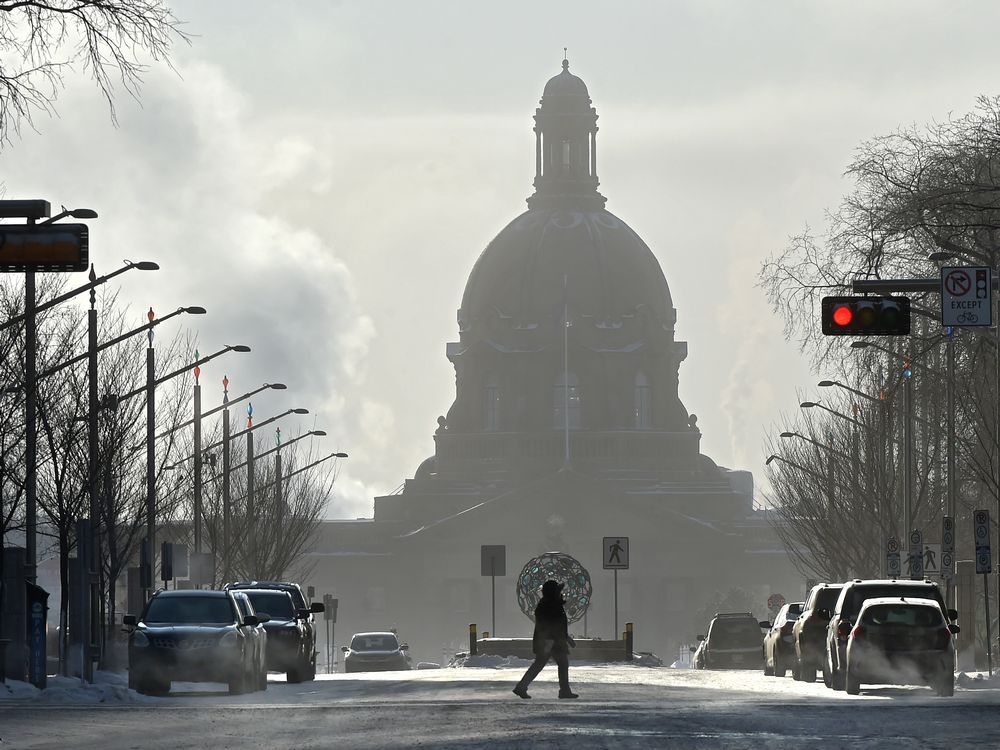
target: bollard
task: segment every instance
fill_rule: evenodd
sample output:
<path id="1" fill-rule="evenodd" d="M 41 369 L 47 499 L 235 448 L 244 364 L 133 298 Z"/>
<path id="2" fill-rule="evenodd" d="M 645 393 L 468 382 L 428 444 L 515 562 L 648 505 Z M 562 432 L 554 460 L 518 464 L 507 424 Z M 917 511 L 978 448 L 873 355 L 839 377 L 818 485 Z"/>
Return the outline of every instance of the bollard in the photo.
<path id="1" fill-rule="evenodd" d="M 469 655 L 477 655 L 478 651 L 477 646 L 477 628 L 476 623 L 469 623 Z"/>
<path id="2" fill-rule="evenodd" d="M 625 657 L 626 661 L 633 661 L 633 622 L 627 622 L 625 626 L 626 628 L 624 636 L 625 644 Z"/>

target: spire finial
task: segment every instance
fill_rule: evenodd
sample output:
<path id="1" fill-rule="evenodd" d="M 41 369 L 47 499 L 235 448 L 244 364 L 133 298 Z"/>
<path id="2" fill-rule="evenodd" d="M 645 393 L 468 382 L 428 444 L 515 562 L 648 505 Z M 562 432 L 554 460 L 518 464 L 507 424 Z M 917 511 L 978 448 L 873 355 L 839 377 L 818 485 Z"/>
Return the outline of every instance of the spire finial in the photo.
<path id="1" fill-rule="evenodd" d="M 564 58 L 562 62 L 562 66 L 563 70 L 568 70 L 569 65 L 568 56 L 568 48 L 564 46 Z"/>

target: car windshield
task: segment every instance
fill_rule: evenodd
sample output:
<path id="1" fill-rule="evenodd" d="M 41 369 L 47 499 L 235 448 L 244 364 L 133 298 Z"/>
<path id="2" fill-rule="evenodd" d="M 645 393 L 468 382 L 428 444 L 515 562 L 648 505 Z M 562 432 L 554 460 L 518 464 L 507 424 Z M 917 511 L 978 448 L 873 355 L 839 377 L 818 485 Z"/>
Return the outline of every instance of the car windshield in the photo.
<path id="1" fill-rule="evenodd" d="M 855 587 L 849 594 L 850 600 L 845 602 L 840 616 L 853 619 L 857 614 L 866 600 L 879 598 L 902 597 L 932 599 L 943 605 L 943 600 L 937 585 L 909 585 L 892 584 L 883 586 L 877 585 L 863 585 Z"/>
<path id="2" fill-rule="evenodd" d="M 143 620 L 148 623 L 158 623 L 179 624 L 186 623 L 229 624 L 235 621 L 234 614 L 228 597 L 220 596 L 189 596 L 179 597 L 161 596 L 152 599 Z"/>
<path id="3" fill-rule="evenodd" d="M 831 611 L 834 609 L 841 590 L 840 588 L 825 588 L 818 591 L 813 609 L 825 609 Z"/>
<path id="4" fill-rule="evenodd" d="M 762 642 L 762 635 L 758 623 L 750 619 L 728 619 L 715 621 L 709 634 L 710 646 L 714 648 L 744 648 L 759 647 Z"/>
<path id="5" fill-rule="evenodd" d="M 285 592 L 256 592 L 248 594 L 255 612 L 267 614 L 273 619 L 294 619 L 294 613 L 291 600 Z"/>
<path id="6" fill-rule="evenodd" d="M 391 634 L 373 634 L 369 635 L 356 635 L 352 640 L 350 649 L 357 651 L 389 651 L 398 649 L 398 642 L 395 636 Z"/>
<path id="7" fill-rule="evenodd" d="M 898 605 L 879 605 L 870 607 L 865 611 L 862 621 L 865 625 L 878 626 L 896 626 L 933 627 L 943 625 L 943 615 L 933 607 L 900 604 Z"/>

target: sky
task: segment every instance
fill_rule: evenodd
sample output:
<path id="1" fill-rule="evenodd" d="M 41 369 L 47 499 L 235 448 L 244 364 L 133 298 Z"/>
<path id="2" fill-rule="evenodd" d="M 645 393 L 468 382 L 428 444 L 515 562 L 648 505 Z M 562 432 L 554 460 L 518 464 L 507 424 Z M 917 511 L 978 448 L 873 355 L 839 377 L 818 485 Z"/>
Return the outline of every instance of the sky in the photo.
<path id="1" fill-rule="evenodd" d="M 311 410 L 303 422 L 282 422 L 283 435 L 314 427 L 330 433 L 319 449 L 345 452 L 328 517 L 370 517 L 374 497 L 394 491 L 433 450 L 433 429 L 454 398 L 454 370 L 445 357 L 445 343 L 457 340 L 456 314 L 469 272 L 484 246 L 524 208 L 534 174 L 533 115 L 546 79 L 558 73 L 566 46 L 572 71 L 586 82 L 599 116 L 599 174 L 608 209 L 643 236 L 663 267 L 677 311 L 677 338 L 690 346 L 680 370 L 680 399 L 699 419 L 703 452 L 725 467 L 763 473 L 764 439 L 797 410 L 796 393 L 814 394 L 823 373 L 812 373 L 756 284 L 761 262 L 808 226 L 821 234 L 827 214 L 852 187 L 844 172 L 854 149 L 866 138 L 970 111 L 978 95 L 1000 94 L 1000 65 L 987 30 L 1000 27 L 1000 4 L 988 2 L 861 1 L 599 2 L 308 0 L 287 4 L 249 0 L 178 0 L 171 4 L 192 41 L 175 49 L 172 67 L 152 66 L 137 101 L 122 94 L 113 124 L 106 104 L 85 76 L 69 74 L 54 118 L 39 116 L 0 157 L 0 177 L 8 198 L 38 198 L 99 211 L 91 226 L 91 256 L 101 274 L 126 259 L 158 261 L 162 271 L 121 276 L 121 293 L 142 325 L 147 307 L 166 312 L 183 305 L 203 305 L 209 315 L 189 320 L 203 354 L 230 344 L 248 344 L 252 354 L 230 354 L 202 368 L 205 409 L 219 404 L 224 373 L 234 396 L 276 380 L 290 387 L 254 400 L 256 422 L 295 406 Z"/>

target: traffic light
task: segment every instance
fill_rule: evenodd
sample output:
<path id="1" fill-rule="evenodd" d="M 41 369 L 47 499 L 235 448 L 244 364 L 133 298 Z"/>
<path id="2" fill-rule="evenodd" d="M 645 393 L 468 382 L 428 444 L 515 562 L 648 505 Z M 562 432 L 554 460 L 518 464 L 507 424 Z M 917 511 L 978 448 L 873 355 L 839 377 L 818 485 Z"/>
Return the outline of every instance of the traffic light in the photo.
<path id="1" fill-rule="evenodd" d="M 908 335 L 910 331 L 910 298 L 901 296 L 881 297 L 856 297 L 839 296 L 822 298 L 822 331 L 824 335 L 850 335 L 854 336 L 877 335 Z"/>

